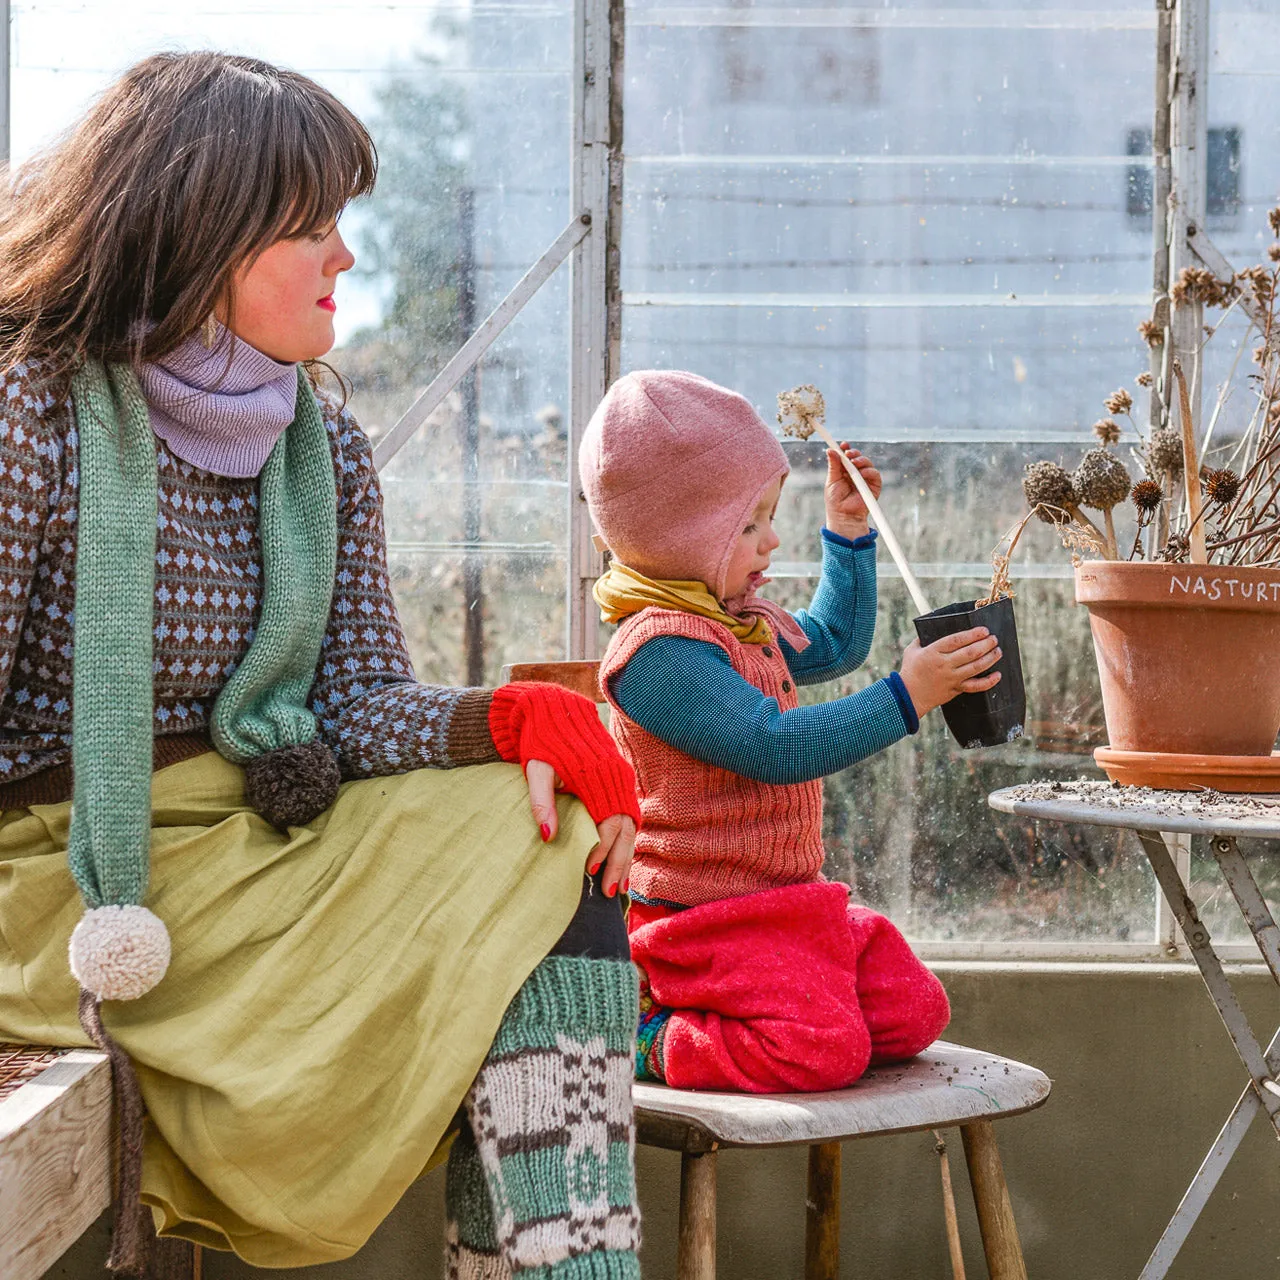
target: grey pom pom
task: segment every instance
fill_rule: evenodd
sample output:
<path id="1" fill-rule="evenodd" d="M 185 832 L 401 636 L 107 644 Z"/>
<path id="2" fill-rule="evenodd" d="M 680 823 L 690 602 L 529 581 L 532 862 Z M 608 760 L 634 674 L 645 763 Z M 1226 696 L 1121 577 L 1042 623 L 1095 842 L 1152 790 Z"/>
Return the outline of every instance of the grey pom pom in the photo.
<path id="1" fill-rule="evenodd" d="M 333 752 L 317 739 L 307 744 L 277 749 L 265 753 L 245 766 L 245 793 L 249 805 L 280 830 L 306 824 L 330 806 L 336 797 L 340 781 L 339 769 Z"/>

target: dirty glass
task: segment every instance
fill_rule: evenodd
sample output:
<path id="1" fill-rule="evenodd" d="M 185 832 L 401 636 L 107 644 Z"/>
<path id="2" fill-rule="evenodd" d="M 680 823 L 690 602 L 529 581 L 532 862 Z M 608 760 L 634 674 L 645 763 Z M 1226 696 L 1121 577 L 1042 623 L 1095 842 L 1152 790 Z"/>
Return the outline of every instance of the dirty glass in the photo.
<path id="1" fill-rule="evenodd" d="M 348 211 L 341 227 L 359 262 L 337 289 L 339 344 L 328 360 L 351 384 L 350 408 L 374 439 L 393 424 L 477 324 L 556 237 L 568 221 L 571 0 L 369 4 L 328 0 L 203 0 L 184 7 L 152 0 L 89 4 L 73 0 L 21 1 L 13 6 L 12 129 L 14 159 L 22 160 L 77 118 L 93 95 L 134 60 L 160 50 L 218 48 L 259 57 L 305 72 L 333 91 L 367 123 L 379 149 L 382 170 L 375 196 Z M 393 582 L 419 675 L 424 679 L 494 683 L 505 661 L 562 655 L 565 634 L 566 522 L 567 271 L 552 280 L 384 473 Z"/>
<path id="2" fill-rule="evenodd" d="M 867 450 L 885 470 L 884 502 L 933 605 L 976 597 L 990 576 L 991 548 L 1021 513 L 1023 465 L 1047 457 L 1074 468 L 1112 390 L 1133 385 L 1147 358 L 1135 328 L 1150 308 L 1152 221 L 1132 212 L 1134 177 L 1150 174 L 1149 147 L 1135 149 L 1134 134 L 1152 127 L 1155 18 L 1147 1 L 1079 9 L 1047 3 L 905 3 L 888 8 L 732 3 L 688 9 L 651 0 L 629 5 L 626 104 L 626 219 L 623 230 L 624 366 L 689 367 L 743 391 L 770 420 L 779 390 L 812 381 L 824 392 L 831 428 Z M 1041 525 L 1029 530 L 1015 557 L 1014 584 L 1029 701 L 1025 739 L 1005 747 L 962 752 L 933 713 L 917 736 L 826 782 L 829 872 L 851 881 L 862 900 L 887 911 L 917 940 L 951 944 L 1151 945 L 1156 927 L 1152 883 L 1136 845 L 1113 833 L 1000 818 L 985 805 L 990 790 L 1027 779 L 1096 776 L 1089 750 L 1106 739 L 1086 615 L 1073 605 L 1069 558 Z M 774 597 L 794 607 L 812 593 L 820 550 L 822 452 L 816 445 L 787 442 L 793 468 L 780 511 Z M 865 669 L 809 696 L 828 698 L 895 669 L 913 632 L 911 602 L 883 547 L 877 638 Z"/>

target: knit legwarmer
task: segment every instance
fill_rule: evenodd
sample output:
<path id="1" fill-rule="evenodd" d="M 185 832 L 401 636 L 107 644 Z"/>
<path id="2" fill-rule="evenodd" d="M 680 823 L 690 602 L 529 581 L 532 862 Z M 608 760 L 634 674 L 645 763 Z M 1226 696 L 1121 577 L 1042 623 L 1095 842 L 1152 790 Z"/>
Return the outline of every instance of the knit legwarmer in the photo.
<path id="1" fill-rule="evenodd" d="M 469 1126 L 464 1126 L 450 1150 L 446 1170 L 446 1280 L 511 1280 L 512 1273 L 499 1248 L 495 1232 L 492 1208 L 484 1173 Z"/>
<path id="2" fill-rule="evenodd" d="M 638 994 L 636 972 L 629 962 L 551 956 L 540 964 L 510 1004 L 488 1056 L 465 1103 L 493 1212 L 494 1240 L 510 1275 L 526 1280 L 639 1280 L 639 1220 L 634 1177 L 635 1130 L 631 1090 Z M 507 1274 L 484 1269 L 487 1238 L 471 1215 L 469 1231 L 458 1216 L 450 1234 L 459 1241 L 460 1280 Z M 464 1148 L 453 1171 L 455 1195 L 466 1185 Z"/>

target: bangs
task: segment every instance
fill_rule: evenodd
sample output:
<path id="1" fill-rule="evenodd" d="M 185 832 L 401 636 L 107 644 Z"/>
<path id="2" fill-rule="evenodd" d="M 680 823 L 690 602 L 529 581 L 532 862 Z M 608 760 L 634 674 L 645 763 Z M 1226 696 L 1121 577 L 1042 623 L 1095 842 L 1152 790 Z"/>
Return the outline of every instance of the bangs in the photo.
<path id="1" fill-rule="evenodd" d="M 258 101 L 264 112 L 247 137 L 257 137 L 259 155 L 255 157 L 256 181 L 267 198 L 253 202 L 264 216 L 253 236 L 258 251 L 275 239 L 313 234 L 330 229 L 349 202 L 372 191 L 376 180 L 377 160 L 375 145 L 363 124 L 336 98 L 305 77 L 273 68 L 269 89 Z"/>

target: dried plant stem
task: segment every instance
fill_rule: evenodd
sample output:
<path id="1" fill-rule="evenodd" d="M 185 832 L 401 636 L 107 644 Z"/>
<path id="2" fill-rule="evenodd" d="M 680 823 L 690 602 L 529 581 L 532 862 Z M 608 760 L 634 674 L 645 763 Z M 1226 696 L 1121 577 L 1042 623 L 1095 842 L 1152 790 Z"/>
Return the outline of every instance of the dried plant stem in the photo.
<path id="1" fill-rule="evenodd" d="M 1209 548 L 1214 550 L 1234 545 L 1251 538 L 1258 538 L 1273 534 L 1280 533 L 1280 521 L 1260 529 L 1251 530 L 1245 533 L 1208 544 Z"/>
<path id="2" fill-rule="evenodd" d="M 1239 362 L 1245 348 L 1249 330 L 1239 344 L 1230 371 L 1221 386 L 1207 427 L 1201 445 L 1201 456 L 1207 454 L 1213 434 L 1221 412 L 1229 395 Z"/>
<path id="3" fill-rule="evenodd" d="M 1172 368 L 1178 385 L 1183 449 L 1184 481 L 1190 523 L 1189 534 L 1190 547 L 1189 558 L 1192 563 L 1207 563 L 1208 558 L 1203 526 L 1200 521 L 1202 506 L 1199 468 L 1191 409 L 1190 396 L 1180 360 L 1175 358 Z"/>
<path id="4" fill-rule="evenodd" d="M 812 419 L 815 431 L 841 460 L 854 485 L 867 507 L 870 515 L 886 544 L 900 572 L 915 605 L 922 615 L 932 612 L 907 559 L 877 501 L 860 472 L 822 423 Z"/>
<path id="5" fill-rule="evenodd" d="M 1112 509 L 1107 507 L 1104 511 L 1105 535 L 1108 552 L 1108 558 L 1115 559 L 1119 558 L 1118 544 L 1115 529 Z"/>
<path id="6" fill-rule="evenodd" d="M 1067 505 L 1064 509 L 1076 523 L 1082 526 L 1096 537 L 1099 543 L 1104 549 L 1107 545 L 1107 536 L 1083 511 L 1080 507 L 1073 505 Z M 1109 555 L 1105 558 L 1114 558 Z"/>

